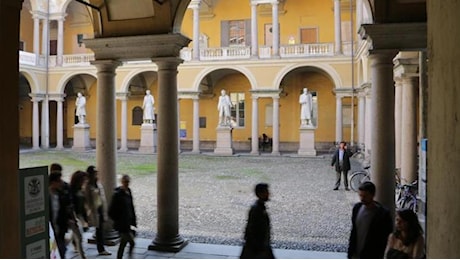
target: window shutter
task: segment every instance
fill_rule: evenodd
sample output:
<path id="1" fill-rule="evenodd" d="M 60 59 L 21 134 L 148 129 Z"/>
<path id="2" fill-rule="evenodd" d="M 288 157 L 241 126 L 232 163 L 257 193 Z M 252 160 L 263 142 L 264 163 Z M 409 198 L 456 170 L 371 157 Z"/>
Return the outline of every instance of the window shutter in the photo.
<path id="1" fill-rule="evenodd" d="M 251 46 L 251 38 L 252 40 L 251 33 L 252 30 L 251 25 L 251 19 L 246 19 L 245 22 L 245 45 L 247 46 Z"/>
<path id="2" fill-rule="evenodd" d="M 225 21 L 221 21 L 221 47 L 228 47 L 229 45 L 229 21 L 223 20 Z"/>

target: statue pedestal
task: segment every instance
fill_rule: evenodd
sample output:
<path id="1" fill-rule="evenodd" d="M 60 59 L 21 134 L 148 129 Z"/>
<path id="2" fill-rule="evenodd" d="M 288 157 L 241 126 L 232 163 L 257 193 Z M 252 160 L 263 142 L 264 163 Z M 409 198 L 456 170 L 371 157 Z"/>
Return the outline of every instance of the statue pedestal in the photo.
<path id="1" fill-rule="evenodd" d="M 138 150 L 140 153 L 151 154 L 156 153 L 157 151 L 157 129 L 156 124 L 144 123 L 141 126 L 141 134 L 140 145 Z"/>
<path id="2" fill-rule="evenodd" d="M 74 131 L 73 138 L 73 143 L 72 150 L 77 151 L 84 151 L 89 150 L 91 149 L 90 140 L 90 135 L 89 131 L 90 127 L 88 124 L 77 124 L 73 126 Z"/>
<path id="3" fill-rule="evenodd" d="M 218 126 L 216 129 L 217 134 L 216 147 L 214 150 L 214 153 L 220 155 L 233 155 L 232 136 L 232 128 L 228 126 Z"/>
<path id="4" fill-rule="evenodd" d="M 307 156 L 316 156 L 316 151 L 314 146 L 315 142 L 315 133 L 314 133 L 316 129 L 314 126 L 301 126 L 299 130 L 300 134 L 299 145 L 298 155 Z"/>

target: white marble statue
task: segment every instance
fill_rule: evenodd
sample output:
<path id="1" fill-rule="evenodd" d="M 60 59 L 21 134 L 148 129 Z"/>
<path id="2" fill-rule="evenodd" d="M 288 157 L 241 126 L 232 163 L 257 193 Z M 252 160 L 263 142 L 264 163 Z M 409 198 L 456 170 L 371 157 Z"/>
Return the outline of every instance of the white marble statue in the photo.
<path id="1" fill-rule="evenodd" d="M 301 126 L 312 126 L 312 121 L 311 123 L 312 116 L 312 112 L 313 106 L 312 97 L 311 93 L 309 93 L 307 88 L 303 88 L 303 92 L 300 96 L 299 98 L 299 102 L 301 105 L 300 117 L 301 121 Z"/>
<path id="2" fill-rule="evenodd" d="M 155 119 L 154 107 L 154 103 L 155 103 L 153 95 L 152 96 L 150 90 L 146 90 L 146 94 L 144 98 L 143 105 L 143 121 L 144 123 L 153 124 L 153 122 Z"/>
<path id="3" fill-rule="evenodd" d="M 76 115 L 78 118 L 78 124 L 84 124 L 86 123 L 85 119 L 86 115 L 86 98 L 79 92 L 77 93 L 76 104 Z"/>
<path id="4" fill-rule="evenodd" d="M 229 96 L 227 95 L 225 90 L 221 90 L 221 96 L 219 97 L 219 101 L 217 107 L 217 108 L 219 112 L 219 123 L 217 123 L 221 126 L 230 126 L 231 120 L 231 110 L 232 104 Z"/>

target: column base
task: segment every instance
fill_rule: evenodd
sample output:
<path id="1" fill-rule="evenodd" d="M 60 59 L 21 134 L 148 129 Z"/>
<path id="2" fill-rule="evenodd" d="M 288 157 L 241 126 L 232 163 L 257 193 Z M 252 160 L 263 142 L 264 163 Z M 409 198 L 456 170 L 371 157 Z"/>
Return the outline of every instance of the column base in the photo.
<path id="1" fill-rule="evenodd" d="M 141 153 L 148 154 L 152 154 L 157 152 L 157 131 L 156 124 L 144 123 L 143 123 L 141 127 L 141 136 L 140 145 L 138 151 Z"/>
<path id="2" fill-rule="evenodd" d="M 188 245 L 188 240 L 184 240 L 180 235 L 176 235 L 178 236 L 171 241 L 160 241 L 157 238 L 154 240 L 152 242 L 148 247 L 148 250 L 158 251 L 167 252 L 171 252 L 176 253 L 180 251 L 187 245 Z"/>
<path id="3" fill-rule="evenodd" d="M 316 151 L 314 147 L 315 139 L 315 133 L 316 128 L 309 126 L 301 126 L 299 129 L 300 134 L 299 145 L 298 155 L 307 156 L 316 156 Z"/>
<path id="4" fill-rule="evenodd" d="M 214 153 L 220 155 L 233 155 L 234 152 L 232 142 L 232 128 L 228 126 L 218 126 L 216 129 L 217 134 L 216 147 L 214 150 Z"/>
<path id="5" fill-rule="evenodd" d="M 75 151 L 86 151 L 91 149 L 90 140 L 90 135 L 89 131 L 90 127 L 88 124 L 77 124 L 73 126 L 74 131 L 73 142 L 72 150 Z"/>
<path id="6" fill-rule="evenodd" d="M 282 154 L 278 151 L 274 151 L 270 154 L 275 156 L 279 156 Z"/>

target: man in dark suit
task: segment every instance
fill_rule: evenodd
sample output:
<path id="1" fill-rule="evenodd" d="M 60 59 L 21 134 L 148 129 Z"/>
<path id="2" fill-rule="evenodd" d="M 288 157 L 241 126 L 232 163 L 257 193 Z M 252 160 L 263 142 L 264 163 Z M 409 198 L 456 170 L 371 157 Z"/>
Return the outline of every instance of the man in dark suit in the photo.
<path id="1" fill-rule="evenodd" d="M 375 185 L 371 182 L 368 181 L 363 183 L 359 187 L 358 194 L 360 198 L 360 202 L 353 207 L 352 216 L 352 228 L 349 241 L 348 258 L 360 258 L 371 259 L 384 258 L 384 253 L 389 235 L 393 230 L 393 222 L 389 210 L 379 203 L 374 201 L 375 189 L 376 191 Z"/>
<path id="2" fill-rule="evenodd" d="M 270 235 L 271 231 L 270 220 L 264 203 L 269 200 L 268 184 L 260 183 L 255 186 L 255 192 L 258 199 L 250 209 L 247 224 L 245 231 L 245 241 L 240 258 L 243 259 L 274 259 L 274 257 L 271 246 L 271 242 Z"/>
<path id="3" fill-rule="evenodd" d="M 342 174 L 345 188 L 345 190 L 349 191 L 348 184 L 348 172 L 351 168 L 350 163 L 350 158 L 352 154 L 346 147 L 346 142 L 342 141 L 341 143 L 340 141 L 339 147 L 334 154 L 332 158 L 331 166 L 334 167 L 335 165 L 336 175 L 336 182 L 333 190 L 338 190 L 340 185 L 341 179 Z"/>

